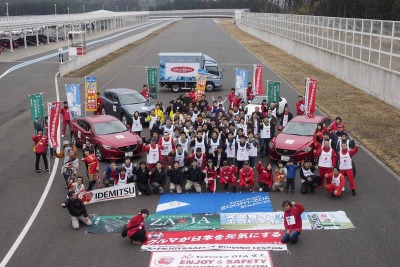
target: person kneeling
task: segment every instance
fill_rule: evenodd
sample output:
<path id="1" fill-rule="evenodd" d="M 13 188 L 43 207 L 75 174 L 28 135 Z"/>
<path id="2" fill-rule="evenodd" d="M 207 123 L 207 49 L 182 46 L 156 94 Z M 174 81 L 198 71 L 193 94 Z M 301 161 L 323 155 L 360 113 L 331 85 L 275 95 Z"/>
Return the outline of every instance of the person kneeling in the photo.
<path id="1" fill-rule="evenodd" d="M 305 210 L 303 206 L 300 204 L 286 200 L 282 203 L 282 207 L 284 208 L 284 228 L 285 226 L 284 234 L 281 239 L 281 242 L 285 244 L 289 242 L 289 241 L 293 244 L 297 242 L 302 231 L 302 220 L 301 215 L 304 211 Z"/>
<path id="2" fill-rule="evenodd" d="M 345 180 L 344 175 L 340 173 L 338 168 L 337 167 L 333 167 L 333 172 L 324 176 L 327 178 L 327 181 L 331 181 L 326 185 L 326 189 L 330 194 L 330 198 L 334 197 L 338 197 L 339 199 L 342 195 L 343 190 L 344 191 Z"/>
<path id="3" fill-rule="evenodd" d="M 148 217 L 149 213 L 147 209 L 142 209 L 139 214 L 135 215 L 137 216 L 132 217 L 128 224 L 126 226 L 127 229 L 129 229 L 127 233 L 130 239 L 133 244 L 140 245 L 147 240 L 146 233 L 145 223 L 144 220 Z"/>

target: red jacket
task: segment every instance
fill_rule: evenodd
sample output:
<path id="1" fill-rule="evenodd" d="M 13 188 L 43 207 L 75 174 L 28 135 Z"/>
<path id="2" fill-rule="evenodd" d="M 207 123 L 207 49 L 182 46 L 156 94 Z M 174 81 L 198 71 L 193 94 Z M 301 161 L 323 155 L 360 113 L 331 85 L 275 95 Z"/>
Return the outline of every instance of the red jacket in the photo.
<path id="1" fill-rule="evenodd" d="M 171 140 L 172 149 L 175 148 L 174 143 L 174 141 L 172 137 L 168 137 L 166 140 L 164 137 L 160 138 L 159 137 L 158 144 L 159 146 L 161 151 L 161 149 L 163 149 L 162 142 L 163 138 L 165 142 L 166 141 L 168 142 L 171 138 Z"/>
<path id="2" fill-rule="evenodd" d="M 239 107 L 242 100 L 240 97 L 236 97 L 233 101 L 233 105 Z"/>
<path id="3" fill-rule="evenodd" d="M 147 145 L 142 147 L 142 152 L 145 152 L 149 153 L 150 149 L 151 146 L 154 150 L 155 149 L 157 144 L 153 145 L 149 144 Z M 159 158 L 161 159 L 161 152 L 160 145 L 158 145 Z"/>
<path id="4" fill-rule="evenodd" d="M 252 88 L 249 88 L 249 86 L 246 90 L 247 100 L 251 100 L 255 97 L 254 96 L 252 93 Z"/>
<path id="5" fill-rule="evenodd" d="M 100 111 L 102 110 L 104 106 L 104 102 L 103 98 L 99 97 L 101 98 L 97 98 L 97 110 Z"/>
<path id="6" fill-rule="evenodd" d="M 70 121 L 70 113 L 69 108 L 62 107 L 60 111 L 60 113 L 62 116 L 64 121 Z"/>
<path id="7" fill-rule="evenodd" d="M 239 179 L 244 182 L 249 183 L 253 181 L 254 181 L 254 169 L 249 167 L 250 168 L 246 168 L 248 169 L 242 168 L 239 172 Z"/>
<path id="8" fill-rule="evenodd" d="M 342 189 L 345 185 L 345 181 L 346 181 L 343 175 L 341 174 L 339 174 L 340 183 L 338 187 L 336 187 L 336 190 L 341 191 L 342 191 Z M 328 180 L 329 184 L 332 184 L 332 181 L 333 173 L 329 173 L 327 177 L 327 182 Z"/>
<path id="9" fill-rule="evenodd" d="M 336 166 L 337 158 L 336 153 L 332 148 L 332 154 L 331 158 L 332 162 L 332 166 Z M 321 154 L 323 149 L 325 152 L 329 152 L 330 148 L 331 150 L 330 146 L 327 150 L 325 147 L 320 147 L 322 148 L 319 148 L 315 155 L 317 157 L 319 157 Z"/>
<path id="10" fill-rule="evenodd" d="M 287 228 L 290 232 L 295 230 L 296 231 L 301 232 L 302 230 L 302 222 L 301 215 L 304 211 L 305 210 L 303 206 L 301 204 L 297 203 L 295 205 L 288 210 L 285 210 L 284 215 L 284 226 L 286 230 Z M 294 217 L 294 224 L 289 225 L 288 223 L 290 215 Z"/>
<path id="11" fill-rule="evenodd" d="M 145 225 L 144 219 L 142 215 L 142 214 L 139 213 L 130 220 L 126 227 L 129 229 L 129 228 L 133 228 L 129 230 L 128 231 L 128 237 L 132 236 L 135 233 L 139 230 L 146 230 Z"/>
<path id="12" fill-rule="evenodd" d="M 273 179 L 273 174 L 272 170 L 270 171 L 263 167 L 261 163 L 258 163 L 257 167 L 256 167 L 259 177 L 258 176 L 258 181 L 259 183 L 262 182 L 264 183 L 270 187 L 273 185 L 274 177 Z"/>
<path id="13" fill-rule="evenodd" d="M 232 106 L 232 103 L 234 99 L 235 95 L 236 94 L 232 92 L 228 94 L 228 101 L 230 102 L 230 106 Z"/>
<path id="14" fill-rule="evenodd" d="M 35 154 L 36 153 L 46 153 L 46 148 L 48 144 L 48 138 L 44 134 L 41 136 L 40 136 L 37 134 L 32 136 L 32 140 L 34 141 L 36 148 Z"/>
<path id="15" fill-rule="evenodd" d="M 93 154 L 91 154 L 87 156 L 82 160 L 88 165 L 88 173 L 90 174 L 94 174 L 98 173 L 98 169 L 99 163 L 97 157 Z"/>
<path id="16" fill-rule="evenodd" d="M 141 94 L 145 99 L 149 99 L 149 93 L 147 89 L 143 89 L 141 92 Z"/>
<path id="17" fill-rule="evenodd" d="M 191 162 L 194 158 L 198 159 L 195 155 L 196 153 L 194 152 L 190 154 L 187 158 L 187 163 L 190 164 L 191 164 Z M 200 168 L 203 170 L 206 166 L 206 155 L 204 152 L 202 155 L 202 164 Z"/>
<path id="18" fill-rule="evenodd" d="M 225 166 L 221 168 L 220 169 L 220 183 L 223 184 L 227 182 L 231 181 L 231 179 L 236 179 L 235 176 L 236 173 L 238 173 L 238 170 L 236 166 Z"/>
<path id="19" fill-rule="evenodd" d="M 304 101 L 297 101 L 296 104 L 297 115 L 304 115 L 304 111 L 302 110 L 301 109 L 302 104 L 304 109 Z"/>
<path id="20" fill-rule="evenodd" d="M 328 128 L 328 131 L 334 131 L 334 132 L 338 131 L 338 125 L 335 120 Z M 342 123 L 338 123 L 342 126 L 344 132 L 345 130 L 345 126 L 343 122 L 340 122 Z"/>
<path id="21" fill-rule="evenodd" d="M 314 144 L 317 146 L 316 142 L 321 144 L 323 139 L 323 134 L 328 131 L 327 127 L 326 126 L 322 126 L 324 127 L 320 130 L 318 130 L 314 133 L 313 138 Z"/>
<path id="22" fill-rule="evenodd" d="M 205 171 L 206 171 L 206 178 L 211 178 L 215 180 L 217 177 L 217 171 L 216 167 L 211 168 L 211 169 L 207 166 L 202 170 Z"/>
<path id="23" fill-rule="evenodd" d="M 194 92 L 189 92 L 188 94 L 192 101 L 192 103 L 195 103 L 196 101 L 196 93 Z"/>

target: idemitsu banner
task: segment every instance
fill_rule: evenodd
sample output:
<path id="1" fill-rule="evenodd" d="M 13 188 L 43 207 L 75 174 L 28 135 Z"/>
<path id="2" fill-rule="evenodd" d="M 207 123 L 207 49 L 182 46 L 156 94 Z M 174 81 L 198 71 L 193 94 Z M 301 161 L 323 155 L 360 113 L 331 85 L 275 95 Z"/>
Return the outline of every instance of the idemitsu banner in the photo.
<path id="1" fill-rule="evenodd" d="M 317 87 L 318 81 L 315 79 L 311 78 L 307 78 L 306 80 L 305 97 L 305 114 L 312 114 L 315 112 L 316 106 L 316 99 Z"/>
<path id="2" fill-rule="evenodd" d="M 55 148 L 59 146 L 58 142 L 57 133 L 59 125 L 60 115 L 60 102 L 51 102 L 53 103 L 48 103 L 48 130 L 49 146 Z"/>
<path id="3" fill-rule="evenodd" d="M 93 203 L 106 201 L 120 199 L 135 197 L 136 197 L 135 185 L 136 184 L 133 183 L 129 184 L 118 186 L 109 187 L 101 189 L 94 190 L 80 193 L 79 197 L 83 202 L 85 204 L 91 204 Z"/>

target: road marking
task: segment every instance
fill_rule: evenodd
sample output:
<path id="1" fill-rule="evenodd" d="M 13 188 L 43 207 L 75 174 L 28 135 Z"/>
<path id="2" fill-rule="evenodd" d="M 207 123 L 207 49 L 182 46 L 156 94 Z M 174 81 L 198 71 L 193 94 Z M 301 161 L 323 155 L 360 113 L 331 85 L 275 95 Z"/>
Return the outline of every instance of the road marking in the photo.
<path id="1" fill-rule="evenodd" d="M 47 184 L 37 205 L 31 216 L 25 226 L 12 246 L 6 255 L 0 263 L 0 267 L 5 267 L 19 246 L 34 222 L 38 214 L 41 209 L 48 194 L 55 177 L 58 168 L 59 158 L 56 158 Z M 57 101 L 59 101 L 59 92 L 57 76 L 60 75 L 58 71 L 55 76 L 55 81 L 56 93 Z M 58 127 L 57 136 L 58 141 L 60 144 L 60 127 Z M 59 151 L 59 148 L 56 149 Z"/>
<path id="2" fill-rule="evenodd" d="M 54 57 L 59 55 L 59 51 L 51 54 L 38 58 L 18 64 L 5 71 L 1 76 L 0 74 L 0 79 L 7 75 L 9 73 L 16 70 L 29 65 Z M 89 46 L 97 43 L 116 38 L 117 37 L 133 31 L 136 31 L 143 28 L 151 26 L 155 24 L 158 24 L 163 21 L 157 21 L 152 23 L 141 26 L 136 28 L 113 35 L 109 37 L 90 42 L 87 43 L 87 46 Z M 67 50 L 63 50 L 63 54 L 67 54 Z"/>

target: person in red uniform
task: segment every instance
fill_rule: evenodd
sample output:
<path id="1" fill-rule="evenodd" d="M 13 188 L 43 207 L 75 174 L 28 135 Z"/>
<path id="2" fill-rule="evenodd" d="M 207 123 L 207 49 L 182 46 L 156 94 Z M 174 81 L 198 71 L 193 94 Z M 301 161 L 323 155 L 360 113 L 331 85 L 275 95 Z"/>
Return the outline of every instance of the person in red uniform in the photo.
<path id="1" fill-rule="evenodd" d="M 203 150 L 199 147 L 197 147 L 195 152 L 192 153 L 187 157 L 186 162 L 192 162 L 193 159 L 196 159 L 198 164 L 198 167 L 202 169 L 203 170 L 206 166 L 206 154 L 201 151 Z"/>
<path id="2" fill-rule="evenodd" d="M 33 135 L 32 137 L 33 143 L 34 141 L 33 152 L 34 152 L 36 156 L 35 167 L 36 172 L 38 173 L 42 170 L 39 166 L 40 157 L 44 158 L 43 159 L 46 171 L 49 171 L 48 163 L 46 155 L 48 140 L 47 136 L 43 134 L 43 129 L 39 128 L 37 130 L 37 134 Z"/>
<path id="3" fill-rule="evenodd" d="M 344 132 L 345 130 L 345 126 L 341 119 L 341 117 L 336 117 L 334 122 L 332 122 L 332 124 L 328 127 L 328 131 L 331 132 L 333 131 L 334 132 L 338 131 L 339 125 L 341 125 Z"/>
<path id="4" fill-rule="evenodd" d="M 352 159 L 354 155 L 358 152 L 358 145 L 356 145 L 354 149 L 348 149 L 347 144 L 348 143 L 342 143 L 341 150 L 338 154 L 338 158 L 340 173 L 347 178 L 350 184 L 350 187 L 352 191 L 352 195 L 356 197 L 356 193 L 355 189 L 356 189 L 354 178 L 354 174 L 352 164 Z"/>
<path id="5" fill-rule="evenodd" d="M 82 158 L 82 162 L 83 161 L 87 164 L 88 168 L 88 172 L 89 182 L 88 191 L 91 191 L 97 180 L 99 175 L 99 163 L 97 158 L 94 154 L 90 154 L 90 150 L 87 148 L 85 148 L 84 151 L 84 158 Z"/>
<path id="6" fill-rule="evenodd" d="M 259 191 L 269 192 L 270 191 L 273 184 L 274 180 L 273 174 L 272 167 L 271 163 L 268 163 L 265 167 L 265 169 L 262 165 L 261 161 L 260 161 L 257 166 L 256 169 L 258 173 L 258 183 L 260 187 Z"/>
<path id="7" fill-rule="evenodd" d="M 296 103 L 296 109 L 298 117 L 300 115 L 304 115 L 305 111 L 305 108 L 303 96 L 300 95 L 298 98 L 298 101 Z"/>
<path id="8" fill-rule="evenodd" d="M 217 168 L 214 166 L 213 161 L 212 159 L 208 159 L 207 164 L 207 165 L 203 170 L 204 175 L 205 173 L 206 190 L 208 190 L 210 192 L 215 193 L 216 187 L 217 172 Z"/>
<path id="9" fill-rule="evenodd" d="M 141 94 L 146 100 L 148 103 L 149 99 L 149 93 L 147 85 L 143 85 L 142 89 Z"/>
<path id="10" fill-rule="evenodd" d="M 194 104 L 196 101 L 196 96 L 195 87 L 192 87 L 189 93 L 187 93 L 190 98 L 192 103 Z"/>
<path id="11" fill-rule="evenodd" d="M 249 188 L 249 192 L 253 192 L 253 188 L 255 180 L 254 179 L 254 169 L 249 167 L 249 163 L 250 162 L 246 161 L 243 163 L 243 167 L 239 172 L 240 186 L 242 191 L 245 188 Z"/>
<path id="12" fill-rule="evenodd" d="M 66 101 L 63 102 L 63 107 L 61 108 L 60 113 L 61 114 L 63 119 L 62 122 L 62 137 L 64 137 L 66 132 L 66 126 L 68 125 L 70 131 L 71 129 L 71 118 L 70 111 L 68 106 L 68 102 Z"/>
<path id="13" fill-rule="evenodd" d="M 324 146 L 319 149 L 318 151 L 314 151 L 315 157 L 319 157 L 318 162 L 319 174 L 320 172 L 321 180 L 320 184 L 317 189 L 321 189 L 324 184 L 325 173 L 326 174 L 328 174 L 332 172 L 332 166 L 333 168 L 336 164 L 336 152 L 331 148 L 329 140 L 324 140 Z"/>
<path id="14" fill-rule="evenodd" d="M 284 208 L 284 228 L 285 226 L 284 234 L 281 239 L 281 242 L 285 244 L 285 243 L 292 242 L 290 243 L 294 244 L 297 242 L 302 231 L 302 220 L 301 215 L 304 211 L 305 210 L 303 206 L 300 204 L 286 200 L 282 203 L 282 207 Z"/>
<path id="15" fill-rule="evenodd" d="M 234 165 L 229 166 L 228 163 L 228 161 L 223 161 L 223 166 L 220 170 L 220 184 L 224 185 L 224 189 L 227 189 L 229 185 L 229 183 L 232 183 L 233 191 L 233 193 L 236 193 L 236 184 L 237 180 L 235 176 L 238 172 L 238 170 L 236 166 Z"/>
<path id="16" fill-rule="evenodd" d="M 233 107 L 239 107 L 242 100 L 242 98 L 236 94 L 235 93 L 233 100 Z"/>
<path id="17" fill-rule="evenodd" d="M 247 100 L 252 100 L 254 97 L 252 86 L 252 83 L 250 82 L 249 81 L 246 89 Z"/>
<path id="18" fill-rule="evenodd" d="M 151 138 L 150 144 L 147 145 L 145 142 L 143 145 L 142 151 L 147 153 L 147 162 L 148 166 L 147 166 L 150 171 L 154 168 L 155 168 L 156 164 L 161 158 L 161 152 L 160 147 L 157 143 L 156 145 L 156 140 L 155 138 Z"/>
<path id="19" fill-rule="evenodd" d="M 232 107 L 233 105 L 233 101 L 235 97 L 235 88 L 232 88 L 230 93 L 228 95 L 229 107 Z"/>
<path id="20" fill-rule="evenodd" d="M 326 126 L 321 123 L 319 123 L 318 122 L 317 127 L 314 133 L 313 138 L 314 145 L 317 151 L 322 145 L 323 139 L 323 137 L 324 133 L 328 131 Z"/>
<path id="21" fill-rule="evenodd" d="M 145 223 L 145 219 L 148 217 L 149 213 L 147 209 L 142 209 L 136 216 L 132 217 L 128 224 L 125 227 L 128 229 L 127 234 L 133 244 L 138 245 L 140 245 L 147 240 L 146 233 Z"/>
<path id="22" fill-rule="evenodd" d="M 99 92 L 97 92 L 97 107 L 96 105 L 97 110 L 95 112 L 94 110 L 94 115 L 101 115 L 103 114 L 104 102 L 104 101 Z"/>
<path id="23" fill-rule="evenodd" d="M 342 195 L 342 191 L 344 191 L 345 179 L 343 175 L 343 174 L 340 173 L 337 167 L 333 167 L 333 172 L 329 174 L 326 174 L 327 181 L 328 180 L 330 180 L 330 183 L 325 186 L 326 190 L 330 193 L 330 197 L 336 197 L 340 198 Z"/>
<path id="24" fill-rule="evenodd" d="M 172 138 L 168 132 L 169 131 L 164 131 L 163 136 L 163 137 L 158 140 L 158 146 L 160 147 L 161 153 L 161 158 L 160 160 L 164 169 L 166 165 L 170 166 L 171 164 L 171 159 L 169 156 L 169 154 L 173 149 L 175 147 L 173 138 Z"/>

